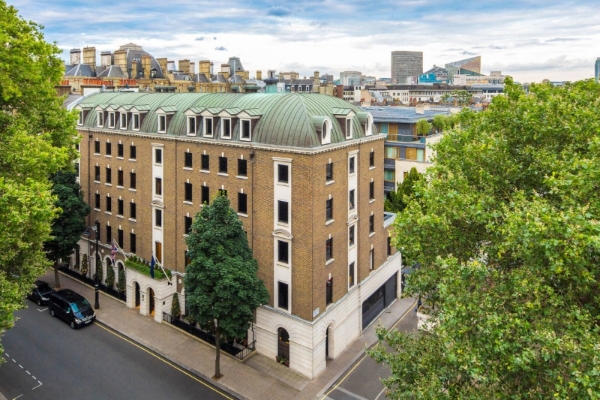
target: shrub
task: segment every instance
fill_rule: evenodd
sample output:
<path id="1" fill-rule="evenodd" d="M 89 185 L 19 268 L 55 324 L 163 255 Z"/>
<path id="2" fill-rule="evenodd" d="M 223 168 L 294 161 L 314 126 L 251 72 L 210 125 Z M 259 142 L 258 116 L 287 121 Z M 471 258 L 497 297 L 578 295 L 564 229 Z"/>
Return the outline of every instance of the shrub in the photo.
<path id="1" fill-rule="evenodd" d="M 171 312 L 171 315 L 176 318 L 180 318 L 181 314 L 181 311 L 177 293 L 174 293 L 173 296 Z"/>
<path id="2" fill-rule="evenodd" d="M 126 287 L 126 279 L 125 272 L 124 268 L 119 270 L 117 287 L 119 291 L 120 292 L 121 292 L 125 291 Z"/>
<path id="3" fill-rule="evenodd" d="M 150 273 L 150 267 L 147 262 L 136 255 L 131 256 L 133 257 L 128 258 L 125 262 L 126 266 L 135 270 L 147 276 L 151 276 Z M 171 279 L 171 272 L 168 270 L 166 270 L 166 277 L 165 275 L 160 267 L 154 267 L 154 279 L 159 280 L 164 279 L 168 276 Z"/>
<path id="4" fill-rule="evenodd" d="M 106 286 L 110 288 L 113 288 L 115 280 L 115 276 L 114 267 L 111 265 L 107 267 L 107 269 Z"/>

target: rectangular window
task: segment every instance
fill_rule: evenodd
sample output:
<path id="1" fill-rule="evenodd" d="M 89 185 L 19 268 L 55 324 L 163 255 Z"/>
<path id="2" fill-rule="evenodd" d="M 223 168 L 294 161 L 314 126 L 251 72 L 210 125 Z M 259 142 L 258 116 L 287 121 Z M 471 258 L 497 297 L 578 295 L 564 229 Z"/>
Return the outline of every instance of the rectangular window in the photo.
<path id="1" fill-rule="evenodd" d="M 130 251 L 131 253 L 135 253 L 137 249 L 136 248 L 136 234 L 132 233 L 130 233 Z"/>
<path id="2" fill-rule="evenodd" d="M 227 118 L 225 118 L 221 120 L 222 122 L 222 126 L 221 124 L 222 130 L 221 134 L 222 138 L 231 138 L 231 119 Z"/>
<path id="3" fill-rule="evenodd" d="M 278 182 L 281 183 L 288 183 L 289 181 L 289 166 L 284 164 L 278 164 Z"/>
<path id="4" fill-rule="evenodd" d="M 192 184 L 190 183 L 186 183 L 184 184 L 185 188 L 184 200 L 187 201 L 192 202 Z"/>
<path id="5" fill-rule="evenodd" d="M 130 203 L 130 218 L 132 219 L 136 219 L 136 203 L 132 203 L 134 202 Z"/>
<path id="6" fill-rule="evenodd" d="M 242 120 L 241 123 L 241 140 L 250 140 L 251 138 L 251 121 L 249 120 Z"/>
<path id="7" fill-rule="evenodd" d="M 123 158 L 124 156 L 124 145 L 121 143 L 120 142 L 117 146 L 118 152 L 117 156 Z"/>
<path id="8" fill-rule="evenodd" d="M 333 179 L 333 163 L 328 163 L 326 166 L 326 181 L 332 181 Z"/>
<path id="9" fill-rule="evenodd" d="M 247 194 L 245 193 L 238 193 L 238 213 L 247 214 Z"/>
<path id="10" fill-rule="evenodd" d="M 114 128 L 115 126 L 115 113 L 113 112 L 109 112 L 109 118 L 108 127 L 110 128 Z"/>
<path id="11" fill-rule="evenodd" d="M 188 117 L 187 120 L 187 134 L 191 136 L 195 136 L 196 134 L 196 117 Z"/>
<path id="12" fill-rule="evenodd" d="M 208 171 L 209 169 L 209 155 L 207 154 L 202 154 L 201 157 L 201 169 L 204 170 Z"/>
<path id="13" fill-rule="evenodd" d="M 384 181 L 393 182 L 395 183 L 396 182 L 395 175 L 395 170 L 390 170 L 386 169 L 385 171 L 384 169 Z"/>
<path id="14" fill-rule="evenodd" d="M 227 197 L 227 190 L 223 189 L 218 189 L 218 195 L 220 196 Z"/>
<path id="15" fill-rule="evenodd" d="M 100 154 L 100 143 L 97 139 L 94 143 L 94 153 L 96 154 Z"/>
<path id="16" fill-rule="evenodd" d="M 278 307 L 287 310 L 289 309 L 288 298 L 289 300 L 289 292 L 288 285 L 289 284 L 278 281 Z"/>
<path id="17" fill-rule="evenodd" d="M 124 244 L 124 233 L 122 229 L 118 229 L 118 233 L 117 238 L 118 246 L 121 248 L 123 248 Z M 113 241 L 109 242 L 112 243 L 112 242 Z"/>
<path id="18" fill-rule="evenodd" d="M 159 177 L 155 178 L 155 195 L 162 196 L 162 178 L 157 178 Z"/>
<path id="19" fill-rule="evenodd" d="M 355 173 L 355 157 L 350 157 L 349 160 L 349 174 L 351 174 Z"/>
<path id="20" fill-rule="evenodd" d="M 184 234 L 189 234 L 189 233 L 191 229 L 193 220 L 192 217 L 185 216 L 184 219 Z"/>
<path id="21" fill-rule="evenodd" d="M 351 209 L 351 210 L 355 208 L 355 190 L 353 189 L 349 191 L 349 209 Z"/>
<path id="22" fill-rule="evenodd" d="M 112 243 L 112 227 L 109 225 L 107 225 L 106 228 L 106 243 Z"/>
<path id="23" fill-rule="evenodd" d="M 353 287 L 355 283 L 355 263 L 353 262 L 349 265 L 348 276 L 348 284 L 349 288 Z"/>
<path id="24" fill-rule="evenodd" d="M 391 237 L 388 236 L 387 239 L 387 255 L 390 256 L 392 255 L 392 250 Z"/>
<path id="25" fill-rule="evenodd" d="M 184 153 L 184 167 L 188 168 L 192 168 L 193 166 L 193 153 L 189 152 L 185 152 L 187 153 Z"/>
<path id="26" fill-rule="evenodd" d="M 369 157 L 369 165 L 370 167 L 374 167 L 375 165 L 375 155 L 374 151 L 371 151 Z"/>
<path id="27" fill-rule="evenodd" d="M 346 138 L 348 139 L 352 138 L 352 133 L 353 135 L 352 128 L 352 119 L 348 118 L 346 120 Z"/>
<path id="28" fill-rule="evenodd" d="M 209 117 L 203 119 L 204 121 L 204 136 L 208 136 L 212 137 L 213 135 L 213 118 Z"/>
<path id="29" fill-rule="evenodd" d="M 240 176 L 247 176 L 247 160 L 243 159 L 238 159 L 238 171 L 237 175 Z"/>
<path id="30" fill-rule="evenodd" d="M 158 133 L 165 133 L 167 129 L 167 116 L 165 115 L 159 115 L 158 118 Z"/>
<path id="31" fill-rule="evenodd" d="M 333 238 L 330 238 L 326 240 L 326 260 L 329 260 L 333 258 Z"/>
<path id="32" fill-rule="evenodd" d="M 279 240 L 277 241 L 278 245 L 278 261 L 287 264 L 289 261 L 289 243 L 284 241 Z"/>
<path id="33" fill-rule="evenodd" d="M 124 213 L 124 201 L 122 199 L 118 199 L 117 202 L 118 206 L 117 215 L 118 215 L 122 216 Z"/>
<path id="34" fill-rule="evenodd" d="M 369 266 L 370 270 L 373 270 L 374 268 L 374 249 L 371 249 L 369 255 Z"/>
<path id="35" fill-rule="evenodd" d="M 375 189 L 375 184 L 373 180 L 369 185 L 369 199 L 372 200 L 376 197 L 374 195 Z"/>
<path id="36" fill-rule="evenodd" d="M 374 233 L 375 232 L 374 225 L 374 215 L 371 215 L 369 219 L 369 231 L 370 233 Z"/>
<path id="37" fill-rule="evenodd" d="M 209 194 L 209 187 L 207 186 L 202 186 L 201 193 L 201 198 L 202 204 L 209 204 L 210 199 Z"/>
<path id="38" fill-rule="evenodd" d="M 162 164 L 162 149 L 158 148 L 155 148 L 155 153 L 154 162 L 157 164 Z"/>
<path id="39" fill-rule="evenodd" d="M 99 166 L 95 166 L 94 171 L 94 179 L 96 182 L 100 182 L 101 177 L 100 174 L 100 168 Z"/>
<path id="40" fill-rule="evenodd" d="M 328 305 L 332 303 L 333 301 L 333 278 L 330 278 L 326 283 L 326 305 Z"/>
<path id="41" fill-rule="evenodd" d="M 156 243 L 155 241 L 155 255 L 158 262 L 162 262 L 162 243 L 157 241 Z"/>
<path id="42" fill-rule="evenodd" d="M 158 209 L 155 209 L 155 226 L 158 227 L 162 227 L 162 210 Z"/>
<path id="43" fill-rule="evenodd" d="M 106 155 L 111 155 L 112 151 L 111 143 L 109 142 L 107 142 L 105 146 L 106 148 Z"/>
<path id="44" fill-rule="evenodd" d="M 108 212 L 112 212 L 112 204 L 111 197 L 107 195 L 106 198 L 106 211 Z"/>
<path id="45" fill-rule="evenodd" d="M 99 127 L 103 127 L 104 123 L 104 112 L 102 111 L 98 111 L 97 116 L 97 126 Z"/>
<path id="46" fill-rule="evenodd" d="M 120 128 L 123 129 L 127 129 L 127 114 L 125 113 L 121 113 L 120 116 Z"/>
<path id="47" fill-rule="evenodd" d="M 403 158 L 401 157 L 400 156 L 399 150 L 397 147 L 393 147 L 389 146 L 391 147 L 385 147 L 385 158 L 392 159 Z"/>
<path id="48" fill-rule="evenodd" d="M 278 201 L 278 221 L 282 223 L 288 223 L 289 221 L 289 203 L 286 201 Z"/>
<path id="49" fill-rule="evenodd" d="M 135 172 L 131 172 L 130 175 L 130 188 L 132 189 L 136 189 L 136 174 Z"/>
<path id="50" fill-rule="evenodd" d="M 133 120 L 132 129 L 135 130 L 139 130 L 140 128 L 140 114 L 136 113 L 132 115 Z"/>
<path id="51" fill-rule="evenodd" d="M 134 145 L 130 145 L 130 159 L 136 159 L 136 146 Z"/>
<path id="52" fill-rule="evenodd" d="M 222 173 L 227 173 L 227 158 L 222 156 L 220 156 L 219 159 L 219 172 Z"/>
<path id="53" fill-rule="evenodd" d="M 349 246 L 353 246 L 355 243 L 355 226 L 351 226 L 349 229 L 349 233 L 348 237 L 349 241 Z"/>
<path id="54" fill-rule="evenodd" d="M 326 221 L 328 221 L 333 219 L 333 199 L 330 199 L 326 200 Z"/>
<path id="55" fill-rule="evenodd" d="M 119 186 L 123 187 L 124 185 L 124 174 L 122 170 L 118 170 L 118 179 L 117 186 Z"/>
<path id="56" fill-rule="evenodd" d="M 111 184 L 112 182 L 112 176 L 111 169 L 110 167 L 106 167 L 105 171 L 106 173 L 106 183 Z"/>

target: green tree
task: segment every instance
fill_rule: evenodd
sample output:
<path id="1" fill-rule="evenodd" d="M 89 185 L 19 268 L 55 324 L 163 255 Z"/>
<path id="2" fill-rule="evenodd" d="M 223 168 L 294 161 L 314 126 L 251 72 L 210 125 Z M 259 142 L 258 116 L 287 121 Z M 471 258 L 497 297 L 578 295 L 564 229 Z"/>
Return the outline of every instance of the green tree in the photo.
<path id="1" fill-rule="evenodd" d="M 432 123 L 433 126 L 437 131 L 442 132 L 449 128 L 450 126 L 449 116 L 439 114 L 434 116 Z"/>
<path id="2" fill-rule="evenodd" d="M 172 302 L 171 315 L 175 318 L 180 318 L 181 314 L 181 310 L 179 302 L 178 294 L 174 292 Z"/>
<path id="3" fill-rule="evenodd" d="M 62 61 L 57 57 L 61 52 L 57 46 L 45 42 L 39 25 L 19 18 L 16 9 L 0 0 L 0 104 L 0 333 L 14 325 L 14 311 L 24 306 L 25 294 L 29 291 L 35 279 L 50 265 L 42 246 L 50 237 L 52 222 L 56 215 L 49 177 L 58 171 L 67 168 L 76 155 L 75 145 L 78 139 L 75 127 L 75 116 L 62 107 L 62 99 L 56 95 L 54 86 L 58 84 L 63 74 Z"/>
<path id="4" fill-rule="evenodd" d="M 407 205 L 407 199 L 413 195 L 415 184 L 422 179 L 422 175 L 413 167 L 409 172 L 403 182 L 398 184 L 396 191 L 390 192 L 389 197 L 385 199 L 384 207 L 385 211 L 397 213 L 403 211 Z"/>
<path id="5" fill-rule="evenodd" d="M 49 259 L 53 261 L 55 274 L 55 287 L 60 287 L 59 273 L 58 269 L 61 261 L 67 258 L 79 247 L 78 242 L 87 225 L 85 219 L 90 211 L 90 207 L 84 202 L 83 193 L 80 186 L 77 182 L 77 174 L 73 171 L 59 171 L 51 177 L 52 187 L 52 193 L 57 199 L 55 205 L 60 213 L 53 222 L 52 227 L 52 238 L 44 243 L 44 249 Z"/>
<path id="6" fill-rule="evenodd" d="M 427 178 L 418 183 L 405 211 L 397 216 L 395 245 L 402 251 L 405 264 L 420 262 L 421 268 L 408 278 L 407 287 L 409 295 L 436 296 L 436 308 L 429 313 L 435 328 L 414 336 L 379 329 L 380 344 L 369 354 L 390 366 L 392 374 L 385 382 L 393 399 L 408 398 L 466 399 L 483 398 L 596 398 L 600 390 L 599 326 L 600 316 L 600 144 L 600 86 L 589 80 L 554 88 L 549 85 L 533 85 L 529 95 L 507 78 L 504 96 L 495 97 L 488 110 L 480 113 L 464 112 L 460 114 L 461 129 L 446 134 L 437 147 L 436 164 L 427 171 Z"/>
<path id="7" fill-rule="evenodd" d="M 215 379 L 220 379 L 220 344 L 223 339 L 245 338 L 257 306 L 268 303 L 268 293 L 263 283 L 257 276 L 257 262 L 252 256 L 245 232 L 236 212 L 229 207 L 229 200 L 224 196 L 219 196 L 209 205 L 205 205 L 194 221 L 190 232 L 186 240 L 190 263 L 186 268 L 184 279 L 186 291 L 186 311 L 190 319 L 198 321 L 201 328 L 214 333 L 216 342 Z"/>
<path id="8" fill-rule="evenodd" d="M 110 288 L 113 288 L 115 280 L 115 276 L 114 267 L 112 264 L 107 266 L 107 273 L 106 282 L 106 286 Z"/>
<path id="9" fill-rule="evenodd" d="M 418 119 L 416 126 L 417 134 L 420 136 L 427 136 L 430 132 L 432 128 L 432 124 L 425 119 L 420 119 L 419 121 Z"/>
<path id="10" fill-rule="evenodd" d="M 124 292 L 126 288 L 126 279 L 125 272 L 124 268 L 120 268 L 122 269 L 119 269 L 118 278 L 117 289 L 118 287 L 119 292 Z"/>

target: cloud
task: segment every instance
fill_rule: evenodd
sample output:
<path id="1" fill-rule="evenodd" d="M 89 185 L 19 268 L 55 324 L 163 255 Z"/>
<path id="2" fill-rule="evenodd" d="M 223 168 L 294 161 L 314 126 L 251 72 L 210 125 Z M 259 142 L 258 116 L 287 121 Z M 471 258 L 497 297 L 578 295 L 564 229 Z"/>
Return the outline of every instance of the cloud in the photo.
<path id="1" fill-rule="evenodd" d="M 271 16 L 281 17 L 286 16 L 291 14 L 291 10 L 283 6 L 273 6 L 268 10 L 267 14 Z"/>
<path id="2" fill-rule="evenodd" d="M 204 37 L 198 37 L 194 40 L 199 41 L 203 41 L 204 39 Z"/>
<path id="3" fill-rule="evenodd" d="M 479 53 L 467 52 L 469 51 L 464 51 L 460 54 L 465 55 L 476 55 Z"/>
<path id="4" fill-rule="evenodd" d="M 546 40 L 546 42 L 571 42 L 583 40 L 579 38 L 554 38 L 552 39 Z"/>
<path id="5" fill-rule="evenodd" d="M 216 46 L 215 50 L 220 51 L 226 51 L 227 49 L 225 47 L 221 46 L 217 47 Z"/>

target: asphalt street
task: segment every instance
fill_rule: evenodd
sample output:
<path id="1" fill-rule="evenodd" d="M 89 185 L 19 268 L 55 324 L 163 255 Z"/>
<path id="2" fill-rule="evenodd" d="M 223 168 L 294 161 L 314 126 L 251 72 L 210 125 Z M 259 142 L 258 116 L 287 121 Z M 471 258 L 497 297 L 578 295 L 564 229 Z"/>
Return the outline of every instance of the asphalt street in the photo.
<path id="1" fill-rule="evenodd" d="M 366 355 L 364 355 L 349 369 L 347 374 L 343 374 L 341 378 L 326 391 L 327 395 L 326 398 L 334 400 L 381 400 L 385 399 L 385 390 L 380 380 L 390 376 L 390 371 L 388 366 L 381 364 L 377 364 L 373 359 Z M 417 319 L 416 312 L 412 309 L 396 324 L 395 329 L 405 332 L 415 332 L 417 329 Z"/>
<path id="2" fill-rule="evenodd" d="M 5 333 L 2 339 L 5 363 L 0 364 L 0 392 L 8 399 L 141 399 L 227 399 L 232 398 L 201 379 L 174 365 L 123 337 L 96 323 L 74 331 L 62 320 L 50 316 L 46 306 L 40 307 L 27 299 L 28 308 L 18 311 L 16 325 Z"/>

